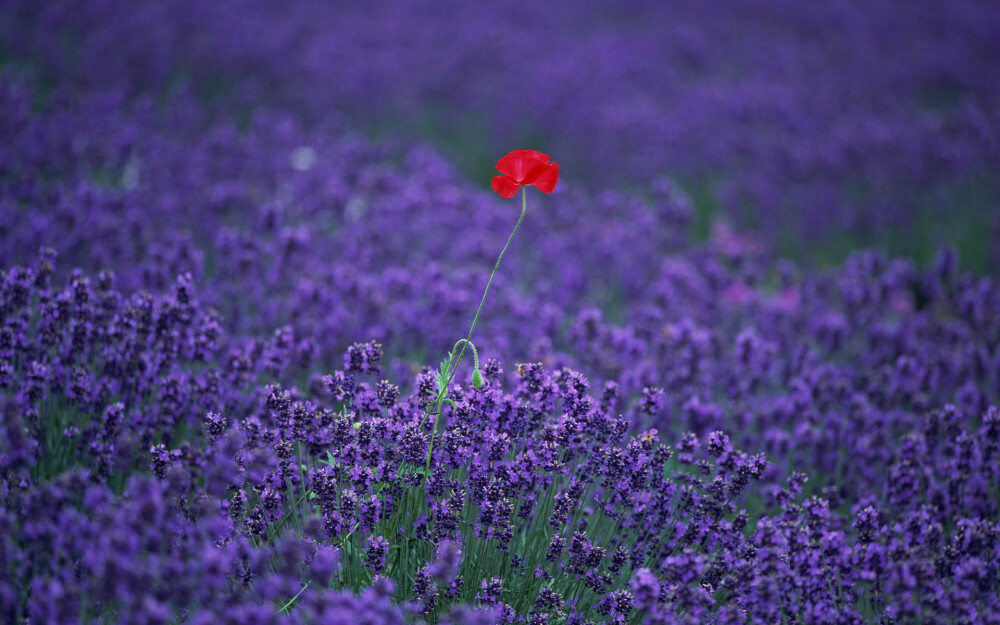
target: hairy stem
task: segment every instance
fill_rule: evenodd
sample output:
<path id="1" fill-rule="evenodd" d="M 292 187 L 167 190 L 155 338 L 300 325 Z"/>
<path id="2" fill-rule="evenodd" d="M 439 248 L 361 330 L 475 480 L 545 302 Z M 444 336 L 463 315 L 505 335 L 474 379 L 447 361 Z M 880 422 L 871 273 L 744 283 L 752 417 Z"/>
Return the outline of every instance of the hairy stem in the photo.
<path id="1" fill-rule="evenodd" d="M 504 256 L 514 236 L 518 230 L 526 214 L 526 188 L 522 186 L 522 210 L 519 218 L 505 245 L 500 253 L 486 286 L 478 308 L 474 317 L 467 336 L 464 340 L 462 347 L 452 365 L 443 389 L 442 388 L 432 410 L 435 414 L 431 439 L 428 451 L 425 473 L 425 482 L 429 472 L 431 456 L 433 450 L 433 446 L 443 402 L 446 396 L 448 387 L 456 374 L 460 363 L 465 352 L 470 343 L 472 335 L 481 313 L 490 288 Z"/>

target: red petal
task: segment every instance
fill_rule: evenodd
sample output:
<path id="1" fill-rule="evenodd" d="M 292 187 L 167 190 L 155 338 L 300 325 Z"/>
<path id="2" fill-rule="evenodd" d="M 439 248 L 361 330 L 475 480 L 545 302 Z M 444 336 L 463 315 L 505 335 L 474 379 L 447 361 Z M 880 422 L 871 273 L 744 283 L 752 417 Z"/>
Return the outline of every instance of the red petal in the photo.
<path id="1" fill-rule="evenodd" d="M 498 161 L 495 168 L 502 173 L 508 175 L 517 182 L 523 182 L 528 175 L 539 165 L 546 165 L 551 159 L 551 157 L 543 153 L 533 150 L 516 150 L 510 152 Z"/>
<path id="2" fill-rule="evenodd" d="M 559 165 L 554 162 L 547 166 L 538 174 L 533 183 L 538 189 L 545 193 L 551 193 L 554 189 L 558 180 L 559 170 Z"/>
<path id="3" fill-rule="evenodd" d="M 520 185 L 507 175 L 499 175 L 492 178 L 492 187 L 500 196 L 506 199 L 512 198 L 516 193 Z"/>

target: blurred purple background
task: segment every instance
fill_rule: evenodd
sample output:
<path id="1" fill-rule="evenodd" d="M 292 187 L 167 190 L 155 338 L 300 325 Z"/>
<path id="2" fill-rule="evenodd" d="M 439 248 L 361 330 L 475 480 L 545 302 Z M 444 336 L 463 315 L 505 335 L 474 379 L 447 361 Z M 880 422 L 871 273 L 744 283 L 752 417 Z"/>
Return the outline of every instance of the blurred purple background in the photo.
<path id="1" fill-rule="evenodd" d="M 927 262 L 944 242 L 961 247 L 963 264 L 976 270 L 997 269 L 1000 221 L 1000 6 L 988 0 L 802 3 L 784 0 L 704 2 L 409 2 L 271 2 L 244 0 L 149 2 L 45 2 L 5 0 L 0 19 L 0 51 L 9 72 L 34 74 L 40 90 L 142 93 L 161 99 L 185 87 L 220 115 L 238 118 L 269 107 L 285 111 L 308 126 L 332 124 L 368 135 L 428 139 L 483 188 L 498 154 L 528 146 L 556 155 L 568 184 L 594 192 L 609 186 L 645 191 L 653 177 L 669 175 L 695 200 L 695 235 L 704 237 L 718 214 L 769 243 L 777 252 L 822 262 L 840 261 L 852 247 L 877 245 Z"/>

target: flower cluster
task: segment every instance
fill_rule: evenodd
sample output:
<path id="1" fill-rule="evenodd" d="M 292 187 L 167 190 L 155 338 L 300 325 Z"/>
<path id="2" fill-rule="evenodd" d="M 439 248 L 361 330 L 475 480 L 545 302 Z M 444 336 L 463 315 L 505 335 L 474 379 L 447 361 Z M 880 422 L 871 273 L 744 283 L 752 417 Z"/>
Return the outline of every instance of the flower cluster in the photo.
<path id="1" fill-rule="evenodd" d="M 41 270 L 15 268 L 5 273 L 2 294 L 5 328 L 29 320 L 4 353 L 11 379 L 4 391 L 2 469 L 7 562 L 14 584 L 1 587 L 5 613 L 60 622 L 87 613 L 109 620 L 167 615 L 207 622 L 234 604 L 241 619 L 262 613 L 261 597 L 279 604 L 268 618 L 311 619 L 352 609 L 371 610 L 386 622 L 402 622 L 408 609 L 441 622 L 573 619 L 624 623 L 639 617 L 665 622 L 687 619 L 725 623 L 793 616 L 826 622 L 951 615 L 958 602 L 983 615 L 999 608 L 995 586 L 1000 527 L 995 521 L 1000 419 L 995 408 L 985 411 L 975 432 L 952 405 L 932 412 L 891 457 L 884 491 L 804 495 L 810 477 L 798 472 L 779 483 L 763 455 L 743 453 L 723 432 L 688 433 L 668 447 L 654 430 L 640 431 L 589 393 L 590 382 L 578 372 L 524 363 L 513 387 L 456 388 L 428 468 L 423 465 L 429 439 L 419 383 L 386 406 L 375 399 L 380 359 L 374 344 L 348 346 L 344 363 L 365 352 L 367 371 L 336 372 L 329 381 L 350 379 L 354 393 L 337 395 L 324 384 L 307 389 L 247 385 L 244 375 L 218 376 L 209 406 L 183 384 L 169 402 L 162 390 L 193 364 L 225 363 L 230 337 L 216 328 L 212 345 L 197 353 L 198 331 L 176 332 L 178 343 L 147 342 L 132 387 L 155 389 L 155 394 L 83 392 L 82 371 L 93 365 L 97 390 L 117 379 L 107 364 L 133 335 L 109 330 L 137 305 L 109 286 L 78 298 L 66 329 L 45 343 L 42 309 L 86 291 L 87 276 L 76 273 L 61 287 Z M 165 296 L 146 295 L 151 329 L 186 300 L 192 329 L 204 318 L 190 283 Z M 79 434 L 52 431 L 52 421 L 87 412 L 102 416 L 88 425 L 87 448 L 78 447 Z M 98 316 L 107 313 L 86 339 L 73 340 L 73 318 Z M 195 424 L 158 409 L 174 402 L 205 417 Z M 271 361 L 263 348 L 249 369 L 266 376 Z M 72 375 L 60 375 L 62 361 L 79 362 L 81 353 L 91 355 Z M 636 397 L 636 416 L 650 419 L 649 396 Z M 146 562 L 153 549 L 163 570 L 160 574 Z M 96 414 L 81 398 L 108 405 Z M 154 580 L 176 578 L 160 593 Z M 847 496 L 848 515 L 837 514 Z"/>
<path id="2" fill-rule="evenodd" d="M 512 13 L 504 1 L 462 11 L 463 29 L 408 5 L 368 1 L 363 12 L 306 2 L 276 9 L 242 0 L 58 4 L 12 0 L 0 21 L 4 66 L 0 83 L 0 622 L 501 624 L 996 623 L 1000 603 L 1000 283 L 961 271 L 957 250 L 944 247 L 922 263 L 862 249 L 823 269 L 774 258 L 775 239 L 815 240 L 808 223 L 872 231 L 904 220 L 907 208 L 961 186 L 971 207 L 996 189 L 976 173 L 997 158 L 995 55 L 997 11 L 971 0 L 898 18 L 898 7 L 764 3 L 757 12 L 670 3 L 671 37 L 623 25 L 633 19 L 592 3 L 549 2 L 518 35 L 496 27 Z M 565 134 L 547 145 L 573 175 L 529 214 L 499 273 L 493 262 L 516 215 L 481 183 L 471 184 L 430 147 L 405 141 L 364 139 L 353 130 L 392 107 L 431 102 L 430 94 L 449 103 L 442 111 L 482 110 L 499 137 L 559 119 Z M 528 186 L 553 192 L 560 167 L 541 151 L 516 150 L 499 161 L 493 189 L 505 198 Z M 712 197 L 731 213 L 756 206 L 763 224 L 795 206 L 803 220 L 759 238 L 704 217 Z M 473 352 L 444 384 L 429 360 L 459 346 Z M 510 70 L 483 62 L 511 49 L 537 61 Z M 456 346 L 485 284 L 493 285 L 488 305 Z M 599 190 L 603 177 L 643 181 L 630 191 Z M 575 28 L 601 37 L 573 38 L 558 18 L 572 8 Z M 568 43 L 574 54 L 546 55 L 538 42 Z M 837 43 L 818 35 L 817 23 L 841 27 Z M 965 246 L 963 260 L 984 269 L 989 262 Z M 681 174 L 695 200 L 659 173 Z M 430 84 L 415 64 L 445 69 Z M 721 172 L 727 173 L 715 190 L 698 186 Z"/>

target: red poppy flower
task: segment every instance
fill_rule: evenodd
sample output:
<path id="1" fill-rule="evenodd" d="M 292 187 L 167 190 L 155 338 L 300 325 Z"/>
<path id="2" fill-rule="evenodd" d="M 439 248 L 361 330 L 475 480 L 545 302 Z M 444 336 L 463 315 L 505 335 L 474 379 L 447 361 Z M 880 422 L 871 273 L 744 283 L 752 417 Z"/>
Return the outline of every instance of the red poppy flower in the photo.
<path id="1" fill-rule="evenodd" d="M 524 186 L 533 185 L 545 193 L 551 193 L 556 185 L 560 168 L 556 162 L 550 162 L 550 156 L 534 150 L 516 150 L 510 152 L 496 163 L 496 168 L 503 175 L 495 176 L 492 180 L 492 187 L 501 197 L 509 199 L 515 195 L 518 189 Z"/>

